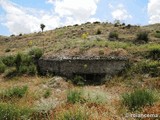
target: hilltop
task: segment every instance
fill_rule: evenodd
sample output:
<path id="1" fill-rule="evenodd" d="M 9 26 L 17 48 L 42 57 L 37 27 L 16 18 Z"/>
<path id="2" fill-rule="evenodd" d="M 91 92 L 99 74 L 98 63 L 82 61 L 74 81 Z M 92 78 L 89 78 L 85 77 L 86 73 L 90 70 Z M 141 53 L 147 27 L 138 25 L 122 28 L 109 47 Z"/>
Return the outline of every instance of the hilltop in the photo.
<path id="1" fill-rule="evenodd" d="M 129 27 L 124 25 L 119 25 L 115 26 L 114 24 L 106 23 L 98 23 L 100 22 L 90 23 L 89 22 L 84 24 L 80 25 L 67 26 L 53 30 L 43 32 L 28 34 L 21 35 L 23 34 L 21 34 L 17 36 L 12 35 L 11 37 L 1 37 L 0 43 L 0 51 L 1 51 L 0 55 L 11 54 L 18 52 L 26 51 L 32 47 L 38 47 L 44 50 L 44 56 L 78 56 L 80 55 L 85 56 L 83 55 L 90 56 L 95 56 L 99 55 L 99 53 L 103 55 L 108 55 L 117 52 L 121 53 L 125 55 L 128 53 L 132 53 L 136 49 L 131 46 L 133 46 L 137 47 L 137 45 L 133 44 L 137 34 L 141 31 L 147 31 L 149 34 L 149 45 L 160 43 L 160 42 L 159 38 L 155 37 L 156 31 L 160 30 L 158 29 L 160 25 L 159 24 L 155 25 L 147 26 L 140 27 L 142 26 L 133 26 L 129 25 Z M 118 35 L 118 39 L 113 40 L 109 40 L 109 36 L 110 32 L 116 32 Z M 145 47 L 144 48 L 140 50 L 144 51 Z M 9 51 L 10 52 L 5 52 L 5 51 Z"/>

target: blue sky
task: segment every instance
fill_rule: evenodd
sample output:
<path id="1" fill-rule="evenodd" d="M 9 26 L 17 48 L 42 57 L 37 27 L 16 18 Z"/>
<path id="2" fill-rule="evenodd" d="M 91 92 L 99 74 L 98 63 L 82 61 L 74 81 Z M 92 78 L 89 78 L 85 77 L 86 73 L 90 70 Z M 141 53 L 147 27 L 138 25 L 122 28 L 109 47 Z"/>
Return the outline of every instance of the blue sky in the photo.
<path id="1" fill-rule="evenodd" d="M 0 35 L 6 35 L 24 33 L 30 33 L 40 31 L 39 25 L 43 22 L 46 26 L 46 30 L 54 29 L 54 28 L 62 26 L 76 24 L 76 23 L 80 24 L 89 21 L 93 22 L 94 21 L 105 21 L 112 22 L 116 19 L 126 23 L 142 25 L 152 24 L 160 22 L 160 14 L 159 10 L 160 6 L 160 0 L 104 0 L 67 0 L 0 0 Z"/>

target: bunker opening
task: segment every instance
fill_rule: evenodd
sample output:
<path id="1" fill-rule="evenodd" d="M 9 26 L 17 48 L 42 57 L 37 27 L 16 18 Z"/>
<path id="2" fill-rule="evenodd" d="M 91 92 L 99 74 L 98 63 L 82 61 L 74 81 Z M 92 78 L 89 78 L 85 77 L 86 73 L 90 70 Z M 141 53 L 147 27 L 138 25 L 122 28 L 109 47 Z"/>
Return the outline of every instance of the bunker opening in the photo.
<path id="1" fill-rule="evenodd" d="M 81 79 L 82 81 L 83 83 L 84 81 L 84 85 L 98 85 L 103 84 L 103 83 L 105 80 L 106 74 L 104 73 L 73 73 L 73 79 L 75 80 L 77 79 L 74 79 L 78 77 L 80 78 L 76 80 L 78 80 Z"/>

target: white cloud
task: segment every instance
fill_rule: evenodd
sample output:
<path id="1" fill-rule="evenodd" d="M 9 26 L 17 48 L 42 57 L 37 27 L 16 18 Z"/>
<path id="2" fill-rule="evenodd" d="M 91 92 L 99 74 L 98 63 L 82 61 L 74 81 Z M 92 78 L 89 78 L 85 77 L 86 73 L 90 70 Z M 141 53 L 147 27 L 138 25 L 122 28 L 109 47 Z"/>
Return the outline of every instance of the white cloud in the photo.
<path id="1" fill-rule="evenodd" d="M 111 13 L 112 16 L 114 20 L 118 20 L 123 21 L 124 20 L 131 19 L 132 18 L 132 14 L 131 16 L 125 8 L 124 8 L 123 4 L 118 4 L 115 8 L 113 5 L 109 4 L 109 6 L 112 10 L 113 9 Z"/>
<path id="2" fill-rule="evenodd" d="M 46 30 L 52 29 L 58 26 L 59 26 L 59 18 L 51 13 L 50 13 L 43 11 L 39 11 L 34 9 L 28 8 L 24 8 L 6 0 L 7 1 L 0 0 L 0 6 L 4 9 L 6 13 L 5 17 L 5 21 L 3 21 L 3 24 L 8 28 L 10 32 L 14 34 L 25 33 L 29 33 L 37 31 L 40 31 L 40 27 L 39 27 L 41 23 L 44 23 L 46 26 Z"/>
<path id="3" fill-rule="evenodd" d="M 159 23 L 160 23 L 160 0 L 149 0 L 148 7 L 149 21 L 150 24 Z"/>
<path id="4" fill-rule="evenodd" d="M 47 3 L 52 4 L 53 4 L 53 11 L 51 12 L 45 11 L 22 7 L 8 0 L 0 0 L 0 5 L 3 9 L 5 12 L 5 17 L 4 15 L 5 20 L 3 20 L 3 25 L 7 26 L 7 27 L 11 33 L 15 34 L 24 33 L 29 33 L 37 31 L 41 31 L 40 30 L 39 24 L 44 23 L 46 26 L 45 30 L 49 30 L 54 28 L 57 27 L 72 24 L 79 24 L 88 21 L 98 20 L 96 18 L 92 17 L 96 12 L 98 0 L 78 0 L 80 1 L 72 0 L 46 0 Z"/>

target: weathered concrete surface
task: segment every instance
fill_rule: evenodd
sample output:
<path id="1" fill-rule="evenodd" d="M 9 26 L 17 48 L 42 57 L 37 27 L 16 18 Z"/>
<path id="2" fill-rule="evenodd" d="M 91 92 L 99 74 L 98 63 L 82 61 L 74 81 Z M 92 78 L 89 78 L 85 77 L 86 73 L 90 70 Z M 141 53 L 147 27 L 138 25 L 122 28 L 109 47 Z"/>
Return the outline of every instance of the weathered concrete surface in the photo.
<path id="1" fill-rule="evenodd" d="M 39 60 L 39 64 L 40 70 L 42 73 L 48 73 L 46 72 L 52 73 L 58 75 L 62 75 L 67 77 L 71 77 L 76 74 L 91 74 L 95 75 L 97 74 L 102 75 L 100 74 L 111 76 L 115 75 L 122 71 L 125 67 L 128 62 L 128 60 L 127 58 L 113 57 L 92 57 L 88 58 L 78 57 L 74 57 L 70 58 L 42 58 Z"/>

